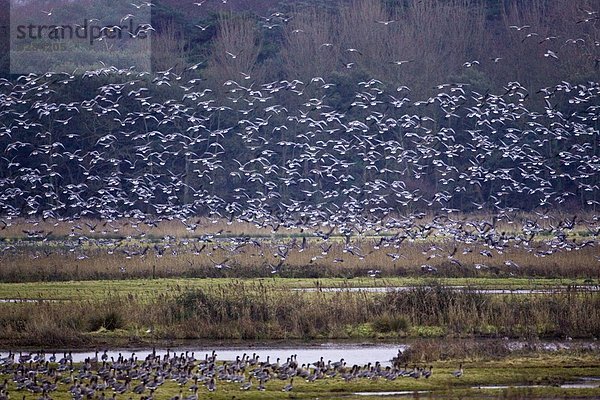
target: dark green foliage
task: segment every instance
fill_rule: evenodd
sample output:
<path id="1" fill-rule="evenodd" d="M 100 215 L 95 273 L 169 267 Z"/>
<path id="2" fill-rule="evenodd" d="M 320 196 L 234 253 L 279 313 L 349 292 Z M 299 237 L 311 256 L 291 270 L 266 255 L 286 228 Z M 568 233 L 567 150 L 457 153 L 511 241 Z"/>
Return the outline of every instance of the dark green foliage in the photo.
<path id="1" fill-rule="evenodd" d="M 123 316 L 120 311 L 116 310 L 108 310 L 110 311 L 101 312 L 98 314 L 92 314 L 89 319 L 89 331 L 96 331 L 102 328 L 111 331 L 122 328 L 126 325 Z"/>
<path id="2" fill-rule="evenodd" d="M 374 319 L 372 323 L 375 331 L 384 333 L 393 332 L 395 333 L 406 332 L 409 327 L 409 323 L 407 319 L 402 316 L 386 313 Z"/>

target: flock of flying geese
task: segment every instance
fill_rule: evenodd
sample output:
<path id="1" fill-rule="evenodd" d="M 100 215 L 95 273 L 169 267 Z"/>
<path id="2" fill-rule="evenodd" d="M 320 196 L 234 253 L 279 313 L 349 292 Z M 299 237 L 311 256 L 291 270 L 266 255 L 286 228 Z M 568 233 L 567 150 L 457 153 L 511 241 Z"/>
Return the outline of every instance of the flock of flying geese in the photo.
<path id="1" fill-rule="evenodd" d="M 55 353 L 47 357 L 45 353 L 11 354 L 0 359 L 0 375 L 8 376 L 0 385 L 0 400 L 9 400 L 9 391 L 32 393 L 45 400 L 51 399 L 51 392 L 67 390 L 74 400 L 91 399 L 114 399 L 121 395 L 130 397 L 138 394 L 142 400 L 150 400 L 164 383 L 175 382 L 180 388 L 179 393 L 170 400 L 197 400 L 203 393 L 216 391 L 219 382 L 236 383 L 240 390 L 267 390 L 266 384 L 270 381 L 282 381 L 281 389 L 274 389 L 272 384 L 268 390 L 294 391 L 294 379 L 312 382 L 337 378 L 348 382 L 360 379 L 378 380 L 383 379 L 391 381 L 401 378 L 428 379 L 432 377 L 433 367 L 401 366 L 393 359 L 390 366 L 384 366 L 379 362 L 349 366 L 344 360 L 324 362 L 323 357 L 312 363 L 299 365 L 295 355 L 289 356 L 285 362 L 271 362 L 268 356 L 263 362 L 257 354 L 237 356 L 235 360 L 218 360 L 215 351 L 198 360 L 193 352 L 177 353 L 168 350 L 163 356 L 153 352 L 143 359 L 139 359 L 133 352 L 129 358 L 119 353 L 118 358 L 111 357 L 105 352 L 78 364 L 74 363 L 69 352 L 59 359 Z M 457 379 L 463 375 L 463 364 L 450 374 Z"/>
<path id="2" fill-rule="evenodd" d="M 344 253 L 363 259 L 368 250 L 357 238 L 376 235 L 371 248 L 391 247 L 390 260 L 397 260 L 401 243 L 439 234 L 462 243 L 486 246 L 480 253 L 487 258 L 511 246 L 523 247 L 540 256 L 594 245 L 600 232 L 599 217 L 561 217 L 547 211 L 574 204 L 594 212 L 598 207 L 600 82 L 572 83 L 565 81 L 533 91 L 515 80 L 496 93 L 459 82 L 438 84 L 429 98 L 413 99 L 409 86 L 393 87 L 375 78 L 357 80 L 350 85 L 316 76 L 309 79 L 280 79 L 262 84 L 252 81 L 250 74 L 224 82 L 222 88 L 209 88 L 194 66 L 178 74 L 172 68 L 152 75 L 108 66 L 81 74 L 59 72 L 25 75 L 13 80 L 0 79 L 0 232 L 23 220 L 32 226 L 21 231 L 25 239 L 51 241 L 53 230 L 36 228 L 41 220 L 71 224 L 72 247 L 84 258 L 82 247 L 93 235 L 118 236 L 117 221 L 128 221 L 142 238 L 162 221 L 179 220 L 194 237 L 183 242 L 188 252 L 198 254 L 220 237 L 199 232 L 203 216 L 209 222 L 244 223 L 268 230 L 276 262 L 270 267 L 278 273 L 290 250 L 305 251 L 307 239 L 318 240 L 323 253 L 312 261 L 328 256 L 332 236 L 342 237 Z M 174 247 L 166 242 L 141 247 L 129 246 L 127 239 L 105 240 L 109 253 L 122 252 L 125 257 L 145 257 L 150 251 L 160 258 Z M 235 255 L 247 246 L 259 248 L 261 238 L 242 236 L 217 245 Z M 578 226 L 590 233 L 588 241 L 572 240 L 568 234 Z M 299 239 L 271 241 L 286 230 L 300 231 Z M 459 211 L 477 211 L 494 217 L 464 219 Z M 456 263 L 455 251 L 444 255 L 434 246 L 425 257 L 444 256 Z M 502 232 L 495 228 L 498 220 L 513 224 L 514 232 Z M 534 217 L 517 216 L 523 204 L 535 212 Z M 216 269 L 230 268 L 227 258 L 213 262 Z M 3 255 L 17 250 L 13 244 L 0 244 Z M 545 237 L 543 246 L 535 248 L 532 239 L 537 235 Z M 425 263 L 423 269 L 434 273 L 435 268 Z M 351 94 L 340 100 L 338 90 Z M 423 222 L 426 214 L 435 215 L 431 221 Z M 70 101 L 60 100 L 72 91 Z M 92 86 L 84 91 L 77 85 Z"/>

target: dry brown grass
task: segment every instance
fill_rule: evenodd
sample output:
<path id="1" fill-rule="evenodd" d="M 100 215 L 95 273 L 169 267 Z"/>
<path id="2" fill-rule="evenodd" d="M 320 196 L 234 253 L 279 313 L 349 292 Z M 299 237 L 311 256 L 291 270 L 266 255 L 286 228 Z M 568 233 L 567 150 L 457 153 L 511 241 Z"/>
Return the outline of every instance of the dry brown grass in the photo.
<path id="1" fill-rule="evenodd" d="M 566 239 L 561 243 L 554 241 L 550 230 L 571 219 L 569 215 L 556 212 L 548 215 L 518 213 L 496 221 L 495 240 L 501 241 L 502 235 L 524 238 L 530 236 L 521 232 L 523 224 L 535 220 L 542 231 L 529 244 L 515 239 L 506 240 L 503 250 L 487 248 L 481 237 L 471 245 L 453 239 L 448 232 L 435 228 L 427 238 L 417 235 L 414 240 L 409 237 L 401 243 L 393 240 L 380 243 L 382 237 L 389 238 L 396 234 L 407 234 L 403 229 L 385 229 L 379 232 L 366 232 L 350 237 L 350 252 L 338 230 L 334 229 L 330 239 L 325 241 L 315 235 L 316 231 L 327 232 L 332 228 L 325 226 L 311 230 L 257 225 L 217 219 L 200 218 L 186 221 L 164 221 L 151 225 L 131 220 L 108 222 L 82 220 L 66 222 L 13 220 L 1 233 L 0 281 L 19 281 L 87 279 L 114 279 L 144 277 L 268 277 L 276 266 L 278 276 L 315 278 L 322 277 L 349 277 L 366 276 L 369 270 L 379 270 L 383 276 L 427 275 L 457 277 L 496 276 L 594 278 L 599 276 L 597 252 L 593 246 L 598 222 L 592 214 L 579 215 L 574 229 L 563 229 Z M 431 214 L 415 220 L 409 234 L 414 235 L 421 227 L 436 222 L 439 227 L 451 226 L 476 232 L 474 225 L 495 220 L 489 215 L 454 215 L 453 221 L 437 220 Z M 28 238 L 24 231 L 39 231 L 41 237 L 50 234 L 45 240 L 38 237 Z M 438 270 L 434 273 L 422 271 L 425 264 Z M 226 268 L 214 268 L 218 264 L 227 264 Z M 581 246 L 587 240 L 591 245 Z M 301 244 L 306 236 L 306 246 Z M 483 255 L 488 250 L 491 257 Z"/>
<path id="2" fill-rule="evenodd" d="M 85 218 L 72 221 L 65 221 L 30 219 L 16 219 L 6 222 L 10 225 L 0 231 L 0 238 L 28 238 L 23 230 L 40 230 L 46 233 L 52 232 L 51 237 L 60 238 L 85 236 L 89 238 L 107 238 L 114 237 L 121 238 L 146 236 L 160 238 L 167 236 L 180 237 L 197 237 L 203 235 L 213 235 L 219 232 L 234 236 L 248 235 L 253 236 L 269 235 L 272 228 L 264 228 L 248 223 L 239 222 L 231 223 L 223 219 L 211 219 L 203 217 L 197 217 L 182 222 L 178 220 L 166 220 L 146 223 L 132 219 L 123 219 L 115 221 L 103 221 Z M 189 228 L 185 225 L 195 225 L 195 229 Z M 93 231 L 89 225 L 96 227 Z"/>
<path id="3" fill-rule="evenodd" d="M 508 248 L 500 254 L 492 249 L 490 258 L 479 253 L 489 249 L 481 245 L 465 245 L 442 239 L 435 239 L 405 242 L 397 248 L 392 245 L 375 250 L 373 246 L 377 239 L 363 239 L 353 243 L 355 254 L 362 253 L 362 258 L 347 252 L 341 239 L 330 239 L 326 246 L 332 245 L 327 254 L 323 254 L 321 238 L 308 239 L 304 250 L 300 252 L 301 239 L 296 239 L 295 246 L 291 246 L 293 239 L 262 239 L 260 245 L 251 243 L 239 248 L 229 239 L 207 242 L 176 240 L 156 242 L 131 240 L 122 242 L 115 250 L 114 245 L 101 242 L 64 243 L 60 242 L 18 244 L 1 255 L 0 281 L 72 280 L 176 277 L 263 277 L 272 276 L 272 268 L 280 263 L 279 246 L 292 247 L 279 269 L 278 276 L 306 278 L 367 276 L 369 270 L 380 270 L 382 276 L 416 276 L 424 275 L 450 277 L 542 277 L 599 278 L 597 250 L 590 246 L 574 251 L 560 251 L 547 255 L 542 254 L 551 247 L 543 242 L 536 243 L 530 248 Z M 421 266 L 426 264 L 436 268 L 437 272 L 424 272 Z M 461 264 L 455 264 L 449 257 L 455 246 L 457 250 L 454 256 Z M 224 264 L 231 268 L 215 268 L 215 264 Z M 466 249 L 470 249 L 470 253 L 462 254 Z"/>

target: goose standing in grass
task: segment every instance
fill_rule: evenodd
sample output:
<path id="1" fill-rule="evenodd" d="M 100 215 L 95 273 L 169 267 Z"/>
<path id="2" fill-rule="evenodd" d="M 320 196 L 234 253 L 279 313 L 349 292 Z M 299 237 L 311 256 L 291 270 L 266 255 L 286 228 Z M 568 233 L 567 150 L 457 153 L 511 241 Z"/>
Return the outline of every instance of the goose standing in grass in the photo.
<path id="1" fill-rule="evenodd" d="M 425 379 L 429 379 L 432 375 L 432 370 L 433 366 L 430 365 L 428 370 L 424 370 L 423 372 L 423 376 Z"/>
<path id="2" fill-rule="evenodd" d="M 143 382 L 137 385 L 133 388 L 133 392 L 136 394 L 141 394 L 145 391 L 146 387 L 146 381 L 143 381 Z"/>
<path id="3" fill-rule="evenodd" d="M 282 390 L 282 391 L 287 392 L 292 391 L 293 389 L 293 378 L 291 378 L 290 381 L 290 383 L 284 386 Z"/>
<path id="4" fill-rule="evenodd" d="M 252 376 L 250 376 L 249 380 L 243 384 L 240 388 L 240 390 L 248 391 L 252 386 Z"/>
<path id="5" fill-rule="evenodd" d="M 414 366 L 414 367 L 413 371 L 409 374 L 409 376 L 415 379 L 419 379 L 420 378 L 422 374 L 422 370 L 420 367 Z"/>
<path id="6" fill-rule="evenodd" d="M 188 396 L 183 398 L 183 400 L 198 400 L 198 396 L 197 392 L 198 390 L 197 388 L 192 392 L 194 393 Z"/>
<path id="7" fill-rule="evenodd" d="M 264 384 L 265 380 L 263 379 L 261 379 L 257 388 L 257 390 L 261 391 L 265 391 L 266 389 L 265 385 Z"/>
<path id="8" fill-rule="evenodd" d="M 331 367 L 334 369 L 338 369 L 345 365 L 345 362 L 344 358 L 341 358 L 340 361 L 335 362 L 331 363 Z"/>
<path id="9" fill-rule="evenodd" d="M 216 391 L 216 385 L 215 378 L 211 378 L 209 382 L 208 383 L 207 388 L 209 392 L 213 392 Z"/>
<path id="10" fill-rule="evenodd" d="M 457 377 L 455 378 L 460 378 L 463 374 L 463 369 L 462 362 L 459 366 L 459 369 L 452 372 L 452 376 Z"/>

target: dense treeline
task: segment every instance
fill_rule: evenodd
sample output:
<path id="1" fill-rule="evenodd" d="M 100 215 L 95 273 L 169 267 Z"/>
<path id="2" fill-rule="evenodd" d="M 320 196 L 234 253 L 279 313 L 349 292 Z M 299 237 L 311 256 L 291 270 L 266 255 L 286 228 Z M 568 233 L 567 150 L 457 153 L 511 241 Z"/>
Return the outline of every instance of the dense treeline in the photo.
<path id="1" fill-rule="evenodd" d="M 153 6 L 153 71 L 150 75 L 104 67 L 79 75 L 66 70 L 2 81 L 0 185 L 3 213 L 54 216 L 69 214 L 114 217 L 178 212 L 182 216 L 210 212 L 223 216 L 244 215 L 247 220 L 269 216 L 303 218 L 300 211 L 335 214 L 336 210 L 384 212 L 417 209 L 421 207 L 469 210 L 500 207 L 531 209 L 538 205 L 560 204 L 571 208 L 596 207 L 598 187 L 598 71 L 600 55 L 600 23 L 591 1 L 476 2 L 471 0 L 426 1 L 360 1 L 275 4 L 268 13 L 204 11 L 195 14 L 166 0 Z"/>
<path id="2" fill-rule="evenodd" d="M 262 72 L 251 79 L 261 83 L 284 77 L 305 80 L 334 73 L 364 75 L 397 85 L 404 84 L 410 87 L 417 98 L 432 94 L 433 84 L 456 81 L 478 84 L 480 89 L 500 89 L 511 81 L 519 81 L 529 89 L 539 89 L 566 80 L 576 83 L 594 79 L 598 72 L 598 22 L 594 19 L 594 3 L 586 0 L 565 3 L 558 1 L 491 1 L 457 0 L 429 1 L 375 1 L 301 2 L 273 5 L 271 14 L 252 14 L 253 5 L 249 4 L 244 14 L 215 14 L 193 17 L 194 5 L 184 15 L 168 11 L 174 4 L 167 1 L 154 14 L 156 26 L 176 29 L 186 57 L 204 58 L 207 62 L 206 79 L 214 77 L 210 72 L 211 63 L 226 67 L 219 78 L 239 80 L 239 66 Z M 228 45 L 237 31 L 226 26 L 248 25 L 248 38 L 239 45 L 258 54 L 254 61 L 248 56 L 249 65 L 240 64 L 242 60 L 220 59 L 219 46 Z M 474 60 L 480 62 L 475 68 L 465 69 L 462 64 Z M 560 58 L 547 60 L 547 50 L 552 50 Z M 392 61 L 411 60 L 399 69 Z M 349 48 L 357 48 L 362 54 L 344 52 Z M 334 45 L 323 48 L 324 42 Z M 348 63 L 354 64 L 349 72 Z M 176 9 L 182 9 L 178 1 Z"/>
<path id="3" fill-rule="evenodd" d="M 197 73 L 214 86 L 228 79 L 241 79 L 240 72 L 253 73 L 250 82 L 263 83 L 282 78 L 306 80 L 318 76 L 325 78 L 334 73 L 352 76 L 370 76 L 395 86 L 401 84 L 409 86 L 417 98 L 432 94 L 434 84 L 459 81 L 477 84 L 479 89 L 500 89 L 511 81 L 520 81 L 526 88 L 538 90 L 565 80 L 576 83 L 594 80 L 599 70 L 599 23 L 593 0 L 579 0 L 566 3 L 555 0 L 518 1 L 514 0 L 453 0 L 319 1 L 287 2 L 278 0 L 213 2 L 209 0 L 202 2 L 162 0 L 154 2 L 152 9 L 152 24 L 156 30 L 153 40 L 154 67 L 158 71 L 172 68 L 179 73 L 201 60 Z M 132 6 L 83 0 L 74 3 L 69 1 L 24 3 L 14 14 L 24 14 L 27 22 L 52 23 L 40 10 L 69 9 L 60 16 L 62 22 L 72 14 L 72 23 L 80 23 L 81 16 L 98 15 L 104 23 L 119 19 Z M 221 47 L 233 45 L 249 54 L 237 59 L 227 58 Z M 464 62 L 478 60 L 474 68 L 464 69 Z M 411 61 L 401 67 L 392 62 L 401 60 Z M 361 53 L 347 53 L 348 48 L 356 48 Z M 548 49 L 560 57 L 547 57 Z M 143 12 L 135 11 L 140 18 Z"/>

